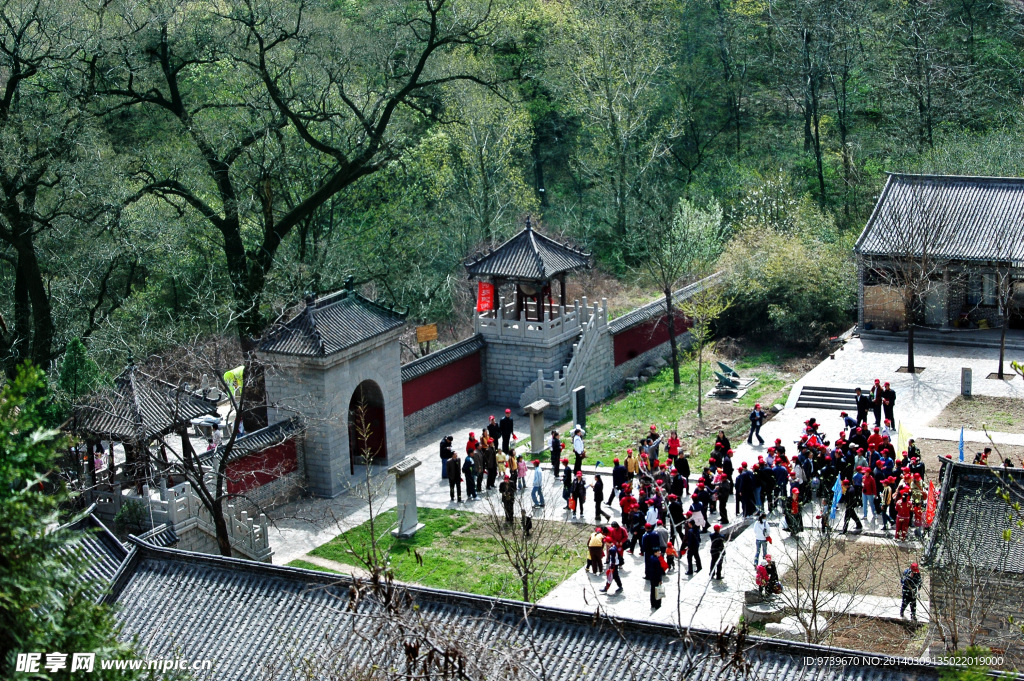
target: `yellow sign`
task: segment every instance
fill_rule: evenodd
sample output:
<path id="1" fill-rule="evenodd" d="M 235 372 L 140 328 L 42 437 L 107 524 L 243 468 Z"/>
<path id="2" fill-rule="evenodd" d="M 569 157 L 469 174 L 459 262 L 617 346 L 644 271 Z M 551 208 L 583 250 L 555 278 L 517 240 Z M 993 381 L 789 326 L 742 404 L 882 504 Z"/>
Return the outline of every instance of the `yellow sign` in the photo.
<path id="1" fill-rule="evenodd" d="M 430 324 L 416 327 L 416 335 L 417 343 L 425 343 L 437 340 L 438 337 L 437 324 Z"/>

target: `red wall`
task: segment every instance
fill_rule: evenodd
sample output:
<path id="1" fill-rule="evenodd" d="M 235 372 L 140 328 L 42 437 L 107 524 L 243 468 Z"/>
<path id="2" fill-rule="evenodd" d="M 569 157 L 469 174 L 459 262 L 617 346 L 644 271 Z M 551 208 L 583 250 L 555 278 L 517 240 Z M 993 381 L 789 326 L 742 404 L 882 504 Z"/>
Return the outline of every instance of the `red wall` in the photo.
<path id="1" fill-rule="evenodd" d="M 239 458 L 229 463 L 227 469 L 227 490 L 229 494 L 240 494 L 273 481 L 297 469 L 297 455 L 295 440 L 288 440 L 280 444 Z"/>
<path id="2" fill-rule="evenodd" d="M 613 337 L 615 367 L 620 365 L 651 349 L 669 340 L 667 324 L 663 323 L 663 317 L 631 328 Z M 681 335 L 691 328 L 692 322 L 678 314 L 675 318 L 676 336 Z"/>
<path id="3" fill-rule="evenodd" d="M 408 416 L 420 410 L 478 384 L 482 381 L 480 351 L 470 355 L 429 373 L 403 383 L 403 415 Z"/>

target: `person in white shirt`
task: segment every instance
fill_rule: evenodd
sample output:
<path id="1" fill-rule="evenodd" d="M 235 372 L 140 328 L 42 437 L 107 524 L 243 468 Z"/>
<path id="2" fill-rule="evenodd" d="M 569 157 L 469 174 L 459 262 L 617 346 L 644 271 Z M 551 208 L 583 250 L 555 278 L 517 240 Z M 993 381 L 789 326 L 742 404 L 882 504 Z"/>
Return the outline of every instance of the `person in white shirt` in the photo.
<path id="1" fill-rule="evenodd" d="M 543 477 L 539 459 L 533 461 L 534 470 L 533 474 L 531 496 L 534 506 L 541 507 L 545 505 L 542 491 Z"/>
<path id="2" fill-rule="evenodd" d="M 764 513 L 760 513 L 753 524 L 755 539 L 755 553 L 754 564 L 757 565 L 759 557 L 763 555 L 767 557 L 767 549 L 771 537 L 770 526 Z"/>

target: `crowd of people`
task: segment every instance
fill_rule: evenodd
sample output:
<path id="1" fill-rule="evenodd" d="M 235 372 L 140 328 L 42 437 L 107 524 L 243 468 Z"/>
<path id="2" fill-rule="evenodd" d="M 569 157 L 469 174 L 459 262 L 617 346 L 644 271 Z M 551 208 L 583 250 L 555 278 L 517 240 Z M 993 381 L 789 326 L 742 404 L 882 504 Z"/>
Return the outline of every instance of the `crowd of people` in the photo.
<path id="1" fill-rule="evenodd" d="M 788 445 L 778 438 L 762 452 L 738 462 L 727 434 L 719 430 L 707 463 L 691 480 L 690 460 L 675 430 L 663 437 L 653 424 L 621 458 L 614 458 L 608 485 L 602 473 L 585 474 L 586 447 L 583 428 L 573 426 L 567 447 L 557 430 L 550 433 L 551 472 L 561 481 L 566 516 L 583 519 L 590 509 L 597 525 L 588 540 L 588 569 L 605 575 L 604 594 L 615 584 L 618 593 L 623 589 L 620 573 L 626 553 L 643 556 L 645 579 L 651 583 L 651 609 L 660 607 L 664 575 L 685 561 L 687 576 L 703 571 L 702 546 L 708 546 L 710 579 L 721 579 L 727 541 L 721 530 L 735 518 L 753 518 L 755 581 L 762 592 L 775 593 L 782 588 L 769 548 L 772 541 L 770 517 L 778 517 L 782 529 L 795 536 L 803 532 L 808 509 L 823 532 L 863 531 L 865 524 L 900 541 L 922 535 L 926 522 L 926 472 L 920 451 L 912 438 L 904 451 L 897 452 L 892 426 L 896 396 L 890 386 L 876 381 L 868 396 L 857 393 L 857 417 L 841 411 L 838 433 L 832 440 L 817 419 L 810 417 Z M 526 462 L 511 449 L 515 436 L 509 409 L 498 423 L 493 416 L 478 438 L 471 432 L 461 460 L 449 437 L 441 441 L 442 474 L 449 482 L 452 500 L 461 502 L 463 479 L 468 499 L 477 499 L 480 490 L 498 487 L 508 523 L 513 522 L 513 503 L 517 492 L 529 486 L 534 507 L 545 507 L 541 461 Z M 758 438 L 767 416 L 758 403 L 751 411 L 748 443 Z M 875 415 L 875 426 L 868 426 L 868 414 Z"/>

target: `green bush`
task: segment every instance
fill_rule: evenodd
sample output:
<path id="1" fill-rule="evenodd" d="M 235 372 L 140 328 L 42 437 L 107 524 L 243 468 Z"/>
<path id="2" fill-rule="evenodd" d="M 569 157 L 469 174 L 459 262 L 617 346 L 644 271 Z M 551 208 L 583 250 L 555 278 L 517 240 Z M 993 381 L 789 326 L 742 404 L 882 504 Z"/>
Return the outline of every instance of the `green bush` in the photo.
<path id="1" fill-rule="evenodd" d="M 726 287 L 735 304 L 721 317 L 719 332 L 730 335 L 764 334 L 787 343 L 812 345 L 852 324 L 856 299 L 856 273 L 851 250 L 852 235 L 839 233 L 830 218 L 817 210 L 808 199 L 766 220 L 765 214 L 749 215 L 742 220 L 720 263 L 727 273 Z"/>

